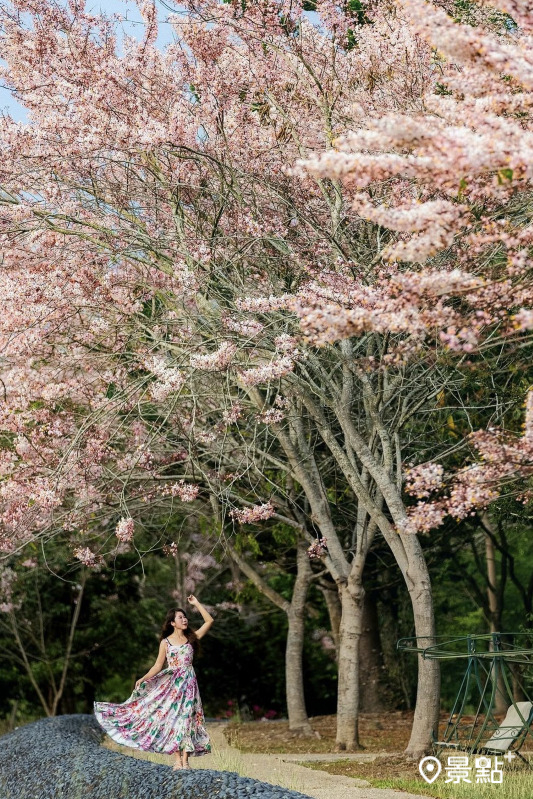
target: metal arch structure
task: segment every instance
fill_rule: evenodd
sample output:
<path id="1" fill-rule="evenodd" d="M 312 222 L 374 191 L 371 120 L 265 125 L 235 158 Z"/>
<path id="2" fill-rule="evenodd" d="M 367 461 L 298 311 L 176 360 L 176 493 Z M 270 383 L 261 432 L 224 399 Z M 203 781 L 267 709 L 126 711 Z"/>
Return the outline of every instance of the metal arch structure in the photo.
<path id="1" fill-rule="evenodd" d="M 442 637 L 424 638 L 402 638 L 397 642 L 398 651 L 415 653 L 425 659 L 465 661 L 465 671 L 441 740 L 434 737 L 433 745 L 437 754 L 445 748 L 459 749 L 469 753 L 484 752 L 485 744 L 493 737 L 505 737 L 505 729 L 495 716 L 496 701 L 500 697 L 508 708 L 514 707 L 521 725 L 520 732 L 508 747 L 524 760 L 518 751 L 527 738 L 533 743 L 533 733 L 531 729 L 533 711 L 525 717 L 520 710 L 524 708 L 524 703 L 515 699 L 513 684 L 520 683 L 520 692 L 525 700 L 532 702 L 523 683 L 527 681 L 528 666 L 533 677 L 533 648 L 527 645 L 533 639 L 533 633 L 491 633 L 482 635 L 470 635 L 453 638 Z M 466 707 L 472 705 L 476 708 L 473 718 L 466 718 Z M 526 679 L 519 681 L 518 672 Z"/>

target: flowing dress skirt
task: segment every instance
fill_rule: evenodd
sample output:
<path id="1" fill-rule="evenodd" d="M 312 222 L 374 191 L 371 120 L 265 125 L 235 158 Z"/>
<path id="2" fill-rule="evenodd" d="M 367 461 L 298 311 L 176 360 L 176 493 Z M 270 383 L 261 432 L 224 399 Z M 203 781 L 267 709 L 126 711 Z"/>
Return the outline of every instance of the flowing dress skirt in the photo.
<path id="1" fill-rule="evenodd" d="M 177 646 L 168 642 L 167 655 L 172 665 L 143 682 L 123 704 L 94 702 L 95 718 L 111 738 L 119 744 L 153 752 L 171 754 L 183 749 L 193 756 L 199 756 L 211 752 L 208 734 L 204 725 L 204 716 L 195 673 L 192 664 L 192 646 L 188 644 Z M 169 648 L 182 649 L 181 654 Z"/>

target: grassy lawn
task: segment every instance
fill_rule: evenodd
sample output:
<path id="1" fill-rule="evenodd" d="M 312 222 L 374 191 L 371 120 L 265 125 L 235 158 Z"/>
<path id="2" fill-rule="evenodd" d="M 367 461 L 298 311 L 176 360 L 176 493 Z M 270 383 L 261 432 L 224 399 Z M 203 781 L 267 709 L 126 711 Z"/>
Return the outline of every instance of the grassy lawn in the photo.
<path id="1" fill-rule="evenodd" d="M 322 770 L 328 773 L 360 778 L 368 781 L 375 788 L 391 788 L 417 794 L 421 794 L 441 799 L 505 799 L 533 799 L 533 771 L 527 771 L 526 767 L 510 768 L 504 769 L 502 785 L 475 783 L 446 784 L 444 775 L 440 776 L 432 786 L 423 781 L 418 772 L 418 767 L 404 758 L 396 757 L 382 757 L 370 763 L 361 763 L 343 759 L 328 763 L 307 762 L 303 760 L 299 763 L 309 768 Z"/>

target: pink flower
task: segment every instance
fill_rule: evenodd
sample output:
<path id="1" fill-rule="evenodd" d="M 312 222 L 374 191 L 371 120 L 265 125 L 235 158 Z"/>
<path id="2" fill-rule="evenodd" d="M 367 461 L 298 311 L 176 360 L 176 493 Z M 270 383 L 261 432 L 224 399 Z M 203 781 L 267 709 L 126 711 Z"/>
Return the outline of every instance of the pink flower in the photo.
<path id="1" fill-rule="evenodd" d="M 237 349 L 236 345 L 232 342 L 225 340 L 215 352 L 203 355 L 193 355 L 190 359 L 191 366 L 196 369 L 208 371 L 221 371 L 227 369 L 233 358 Z"/>
<path id="2" fill-rule="evenodd" d="M 327 538 L 321 537 L 308 547 L 307 552 L 308 557 L 312 560 L 315 559 L 319 559 L 324 556 L 327 552 Z"/>
<path id="3" fill-rule="evenodd" d="M 229 409 L 224 411 L 222 416 L 224 423 L 228 425 L 232 424 L 236 422 L 241 418 L 243 413 L 243 409 L 241 404 L 237 402 L 231 405 Z"/>
<path id="4" fill-rule="evenodd" d="M 427 463 L 405 470 L 406 492 L 419 498 L 426 498 L 432 493 L 436 491 L 442 486 L 444 469 L 440 464 L 432 463 Z"/>
<path id="5" fill-rule="evenodd" d="M 404 524 L 399 527 L 399 532 L 405 534 L 415 534 L 421 532 L 429 532 L 434 528 L 439 527 L 442 523 L 446 514 L 445 507 L 439 503 L 426 503 L 420 502 L 414 507 L 408 508 L 408 517 Z"/>
<path id="6" fill-rule="evenodd" d="M 245 386 L 253 386 L 279 378 L 293 371 L 295 363 L 291 357 L 283 356 L 277 360 L 273 361 L 266 365 L 242 371 L 239 375 L 242 381 Z"/>
<path id="7" fill-rule="evenodd" d="M 134 528 L 134 522 L 132 518 L 121 518 L 117 525 L 115 533 L 120 542 L 129 542 L 133 540 Z"/>
<path id="8" fill-rule="evenodd" d="M 284 411 L 279 408 L 271 408 L 257 415 L 256 416 L 257 420 L 265 424 L 272 424 L 281 422 L 285 417 Z"/>
<path id="9" fill-rule="evenodd" d="M 253 338 L 259 335 L 264 330 L 264 325 L 255 320 L 239 320 L 233 317 L 225 317 L 223 320 L 224 327 L 227 329 L 237 333 L 247 338 Z"/>
<path id="10" fill-rule="evenodd" d="M 260 505 L 255 505 L 251 507 L 243 509 L 235 509 L 231 511 L 229 515 L 240 523 L 245 524 L 253 523 L 271 518 L 274 514 L 275 510 L 270 501 L 269 501 Z"/>
<path id="11" fill-rule="evenodd" d="M 184 502 L 190 502 L 195 500 L 199 492 L 199 485 L 185 483 L 184 479 L 180 481 L 169 486 L 168 491 L 171 496 L 177 496 Z"/>
<path id="12" fill-rule="evenodd" d="M 157 379 L 152 383 L 150 389 L 153 399 L 157 401 L 163 401 L 170 395 L 178 392 L 182 387 L 185 379 L 179 369 L 169 366 L 164 358 L 158 355 L 153 355 L 145 360 L 143 365 L 147 370 L 151 371 Z"/>
<path id="13" fill-rule="evenodd" d="M 95 553 L 89 548 L 78 547 L 74 551 L 74 556 L 79 560 L 85 565 L 91 568 L 96 568 L 102 565 L 104 561 L 102 556 Z"/>

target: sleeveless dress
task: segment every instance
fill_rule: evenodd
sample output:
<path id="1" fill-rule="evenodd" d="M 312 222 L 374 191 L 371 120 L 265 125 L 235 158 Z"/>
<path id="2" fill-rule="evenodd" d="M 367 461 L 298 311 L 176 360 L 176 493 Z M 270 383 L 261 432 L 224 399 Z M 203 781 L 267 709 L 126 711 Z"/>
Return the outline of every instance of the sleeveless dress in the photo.
<path id="1" fill-rule="evenodd" d="M 192 756 L 199 756 L 211 752 L 208 734 L 204 725 L 204 716 L 196 676 L 192 664 L 194 647 L 189 643 L 176 645 L 166 640 L 168 667 L 141 683 L 123 704 L 94 702 L 94 710 L 97 721 L 114 741 L 120 744 L 152 752 L 171 754 L 181 749 L 187 751 Z"/>

